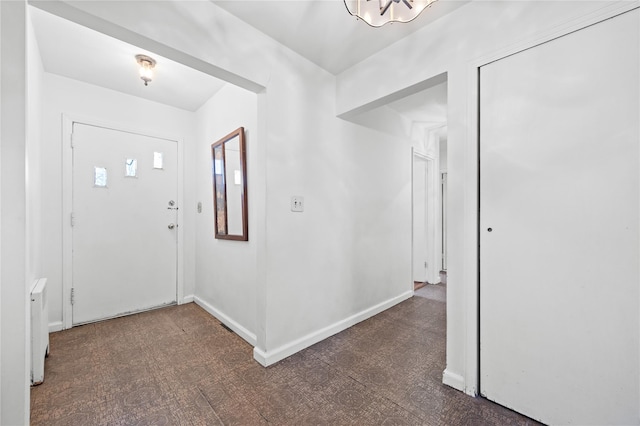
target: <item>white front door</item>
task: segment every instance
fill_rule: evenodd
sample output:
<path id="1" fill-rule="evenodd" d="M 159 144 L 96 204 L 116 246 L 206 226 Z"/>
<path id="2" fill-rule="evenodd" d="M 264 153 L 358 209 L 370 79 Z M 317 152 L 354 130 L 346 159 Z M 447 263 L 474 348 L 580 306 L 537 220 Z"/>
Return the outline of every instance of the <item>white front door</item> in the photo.
<path id="1" fill-rule="evenodd" d="M 638 424 L 640 420 L 640 364 L 639 339 L 640 233 L 639 88 L 640 16 L 637 9 L 487 65 L 480 69 L 480 390 L 489 399 L 548 424 Z"/>
<path id="2" fill-rule="evenodd" d="M 74 325 L 119 316 L 176 302 L 177 238 L 177 142 L 79 123 L 73 123 L 73 256 L 72 260 L 73 304 L 72 312 Z"/>

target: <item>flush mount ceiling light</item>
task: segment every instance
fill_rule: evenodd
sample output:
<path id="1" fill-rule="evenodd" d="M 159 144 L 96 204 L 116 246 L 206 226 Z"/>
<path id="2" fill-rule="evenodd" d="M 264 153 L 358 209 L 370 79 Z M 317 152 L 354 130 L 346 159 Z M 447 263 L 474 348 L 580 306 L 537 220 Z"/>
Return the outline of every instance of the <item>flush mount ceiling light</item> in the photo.
<path id="1" fill-rule="evenodd" d="M 344 0 L 344 3 L 349 13 L 364 21 L 371 26 L 376 27 L 380 27 L 389 22 L 400 22 L 405 23 L 413 20 L 425 9 L 437 0 Z"/>
<path id="2" fill-rule="evenodd" d="M 153 69 L 156 65 L 156 61 L 152 58 L 146 55 L 139 54 L 135 56 L 136 60 L 140 67 L 140 78 L 144 81 L 144 85 L 147 86 L 150 81 L 151 83 L 153 76 Z"/>

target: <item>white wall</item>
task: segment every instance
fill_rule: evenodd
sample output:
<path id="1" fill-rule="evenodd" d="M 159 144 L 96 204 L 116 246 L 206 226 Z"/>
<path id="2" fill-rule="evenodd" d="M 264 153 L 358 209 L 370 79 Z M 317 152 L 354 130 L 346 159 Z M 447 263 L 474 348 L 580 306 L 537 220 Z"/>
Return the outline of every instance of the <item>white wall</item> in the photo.
<path id="1" fill-rule="evenodd" d="M 373 314 L 378 304 L 388 306 L 411 295 L 411 194 L 410 187 L 411 151 L 407 141 L 337 119 L 335 115 L 335 78 L 305 61 L 284 57 L 276 61 L 288 65 L 277 70 L 267 89 L 268 102 L 267 119 L 268 158 L 267 165 L 267 295 L 266 299 L 267 341 L 265 357 L 267 363 L 296 351 L 313 342 L 347 326 L 352 316 L 361 319 Z M 305 213 L 291 213 L 290 198 L 293 194 L 303 196 L 305 201 Z"/>
<path id="2" fill-rule="evenodd" d="M 402 115 L 392 108 L 386 105 L 383 105 L 379 107 L 364 113 L 358 114 L 350 118 L 349 121 L 353 122 L 372 129 L 402 138 L 410 139 L 412 135 L 413 123 L 410 119 Z"/>
<path id="3" fill-rule="evenodd" d="M 435 285 L 440 282 L 440 272 L 442 265 L 442 218 L 440 180 L 438 169 L 442 167 L 439 141 L 446 133 L 446 124 L 438 124 L 444 119 L 439 117 L 434 121 L 431 117 L 433 113 L 428 106 L 414 106 L 415 110 L 404 115 L 388 105 L 390 99 L 379 100 L 377 106 L 348 114 L 349 121 L 401 138 L 412 145 L 417 155 L 428 156 L 428 160 L 417 160 L 412 163 L 414 167 L 420 167 L 420 161 L 428 161 L 428 177 L 426 186 L 422 182 L 422 189 L 417 188 L 421 184 L 416 182 L 417 175 L 413 176 L 414 194 L 418 191 L 424 192 L 422 202 L 426 201 L 426 211 L 422 211 L 414 205 L 412 221 L 413 231 L 413 267 L 414 281 L 425 281 Z M 420 85 L 420 91 L 415 94 L 406 93 L 401 96 L 412 95 L 432 96 L 432 89 L 445 90 L 444 108 L 446 108 L 446 73 L 429 80 Z M 400 94 L 394 94 L 394 100 L 401 100 Z M 426 223 L 420 224 L 426 217 Z M 421 116 L 416 115 L 420 112 Z"/>
<path id="4" fill-rule="evenodd" d="M 25 283 L 29 292 L 36 280 L 42 277 L 42 217 L 41 200 L 42 196 L 41 185 L 41 162 L 42 140 L 41 136 L 42 122 L 42 108 L 43 102 L 42 87 L 44 72 L 39 50 L 31 21 L 28 17 L 27 22 L 27 128 L 25 152 L 25 182 L 26 200 L 25 210 L 26 220 L 26 272 Z M 30 328 L 28 328 L 26 353 L 30 356 L 31 350 Z M 28 355 L 28 373 L 31 371 L 31 357 Z M 30 298 L 29 299 L 27 311 L 30 315 Z M 27 324 L 30 325 L 30 316 Z"/>
<path id="5" fill-rule="evenodd" d="M 338 75 L 337 84 L 337 112 L 348 116 L 350 111 L 360 111 L 412 86 L 447 72 L 448 82 L 448 206 L 447 367 L 444 378 L 446 383 L 472 394 L 477 393 L 477 299 L 477 219 L 478 186 L 477 177 L 477 66 L 581 27 L 623 9 L 631 7 L 638 2 L 605 2 L 556 1 L 552 2 L 472 2 Z M 395 75 L 393 79 L 382 81 L 371 76 L 383 74 Z"/>
<path id="6" fill-rule="evenodd" d="M 257 249 L 258 245 L 257 218 L 258 189 L 263 178 L 257 174 L 257 163 L 265 160 L 258 157 L 258 146 L 257 95 L 228 83 L 196 112 L 197 126 L 197 141 L 195 153 L 196 186 L 196 202 L 202 202 L 202 212 L 196 216 L 196 239 L 195 288 L 196 302 L 212 313 L 254 345 L 256 344 L 257 305 Z M 247 164 L 248 223 L 249 241 L 214 239 L 214 219 L 211 144 L 240 127 L 244 127 Z"/>
<path id="7" fill-rule="evenodd" d="M 126 129 L 135 129 L 152 135 L 178 139 L 182 145 L 178 147 L 179 157 L 183 154 L 186 165 L 193 161 L 195 140 L 195 113 L 178 109 L 45 72 L 44 79 L 44 95 L 42 165 L 42 210 L 48 214 L 43 215 L 43 275 L 48 278 L 49 294 L 49 320 L 54 329 L 61 329 L 63 317 L 63 296 L 62 292 L 63 256 L 62 248 L 63 228 L 70 223 L 62 217 L 63 170 L 62 125 L 62 114 L 67 114 L 74 118 L 93 120 Z M 193 185 L 195 173 L 192 167 L 183 167 L 184 194 L 183 219 L 184 244 L 184 294 L 188 296 L 194 293 L 195 241 L 195 203 Z"/>
<path id="8" fill-rule="evenodd" d="M 28 300 L 29 284 L 25 278 L 33 272 L 27 270 L 27 262 L 26 183 L 27 95 L 27 21 L 26 2 L 20 1 L 0 2 L 0 151 L 0 246 L 0 425 L 28 424 L 29 414 L 29 317 Z"/>
<path id="9" fill-rule="evenodd" d="M 27 235 L 26 239 L 27 245 L 27 275 L 26 280 L 28 285 L 33 284 L 35 280 L 41 278 L 42 266 L 42 213 L 41 204 L 42 192 L 41 188 L 42 184 L 41 170 L 42 162 L 41 154 L 42 146 L 42 140 L 43 86 L 44 71 L 33 27 L 29 18 L 28 23 L 28 77 L 27 87 L 28 97 L 28 122 L 26 146 L 26 205 Z"/>

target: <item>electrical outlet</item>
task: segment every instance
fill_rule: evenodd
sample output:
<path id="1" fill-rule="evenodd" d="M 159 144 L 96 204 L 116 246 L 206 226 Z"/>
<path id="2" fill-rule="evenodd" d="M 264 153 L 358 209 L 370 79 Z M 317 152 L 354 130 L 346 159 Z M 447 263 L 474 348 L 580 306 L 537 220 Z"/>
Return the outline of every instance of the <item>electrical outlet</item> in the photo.
<path id="1" fill-rule="evenodd" d="M 292 196 L 291 199 L 291 211 L 294 212 L 303 212 L 304 210 L 304 197 L 300 196 Z"/>

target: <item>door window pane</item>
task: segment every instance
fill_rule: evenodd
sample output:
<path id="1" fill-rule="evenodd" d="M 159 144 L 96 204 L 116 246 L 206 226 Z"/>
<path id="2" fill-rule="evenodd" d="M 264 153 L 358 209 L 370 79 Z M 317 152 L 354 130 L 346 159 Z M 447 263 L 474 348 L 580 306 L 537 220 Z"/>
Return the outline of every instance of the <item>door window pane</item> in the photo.
<path id="1" fill-rule="evenodd" d="M 154 152 L 153 164 L 153 168 L 156 169 L 163 169 L 163 153 L 161 152 Z"/>
<path id="2" fill-rule="evenodd" d="M 107 185 L 107 172 L 106 168 L 100 167 L 94 167 L 94 186 L 97 187 L 106 187 Z"/>
<path id="3" fill-rule="evenodd" d="M 125 170 L 125 176 L 128 177 L 137 177 L 137 159 L 126 159 Z"/>

